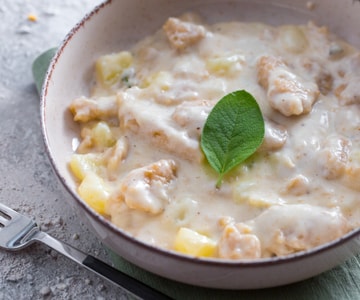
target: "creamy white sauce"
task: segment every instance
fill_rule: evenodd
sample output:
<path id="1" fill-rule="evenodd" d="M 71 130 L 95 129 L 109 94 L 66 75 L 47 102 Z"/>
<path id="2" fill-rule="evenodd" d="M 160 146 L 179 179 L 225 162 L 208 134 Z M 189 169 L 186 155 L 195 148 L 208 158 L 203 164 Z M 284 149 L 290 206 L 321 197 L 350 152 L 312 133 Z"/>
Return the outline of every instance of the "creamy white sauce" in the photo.
<path id="1" fill-rule="evenodd" d="M 106 195 L 103 213 L 116 225 L 143 241 L 172 250 L 178 229 L 186 227 L 210 238 L 216 245 L 215 257 L 245 259 L 283 255 L 312 248 L 337 238 L 360 225 L 359 177 L 360 173 L 360 90 L 358 86 L 359 68 L 354 68 L 354 64 L 360 64 L 360 53 L 322 28 L 314 25 L 272 27 L 264 24 L 232 22 L 209 25 L 199 21 L 199 17 L 188 14 L 179 19 L 171 17 L 159 32 L 141 41 L 131 50 L 132 62 L 122 73 L 122 79 L 108 86 L 99 78 L 90 99 L 82 97 L 74 101 L 70 108 L 83 128 L 78 153 L 96 153 L 97 161 L 89 172 L 94 172 L 102 179 Z M 257 99 L 266 122 L 266 135 L 264 143 L 252 157 L 225 177 L 221 189 L 215 189 L 217 175 L 205 160 L 199 146 L 202 127 L 211 109 L 220 98 L 228 93 L 244 88 Z M 121 142 L 97 143 L 93 128 L 100 120 L 110 127 L 110 138 Z"/>

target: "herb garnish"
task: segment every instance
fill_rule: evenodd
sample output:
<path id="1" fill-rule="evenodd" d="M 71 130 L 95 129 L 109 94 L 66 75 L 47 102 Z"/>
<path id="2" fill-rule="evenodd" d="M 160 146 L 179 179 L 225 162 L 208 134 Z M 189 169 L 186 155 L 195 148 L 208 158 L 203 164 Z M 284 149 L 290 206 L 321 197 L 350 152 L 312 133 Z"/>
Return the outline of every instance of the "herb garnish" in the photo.
<path id="1" fill-rule="evenodd" d="M 225 96 L 214 106 L 207 119 L 204 126 L 201 138 L 201 147 L 211 167 L 219 173 L 219 177 L 216 184 L 217 189 L 221 186 L 224 175 L 252 155 L 262 143 L 264 136 L 265 127 L 262 114 L 258 104 L 252 95 L 244 90 L 240 90 L 229 94 Z"/>

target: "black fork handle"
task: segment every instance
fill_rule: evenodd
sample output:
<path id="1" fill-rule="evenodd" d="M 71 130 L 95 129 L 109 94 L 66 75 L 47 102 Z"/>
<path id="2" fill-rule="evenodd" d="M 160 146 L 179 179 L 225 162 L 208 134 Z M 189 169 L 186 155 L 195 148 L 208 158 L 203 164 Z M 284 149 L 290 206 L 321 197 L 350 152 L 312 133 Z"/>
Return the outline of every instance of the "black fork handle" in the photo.
<path id="1" fill-rule="evenodd" d="M 106 279 L 111 281 L 119 285 L 125 289 L 132 294 L 142 299 L 157 300 L 161 300 L 172 299 L 167 296 L 137 280 L 125 274 L 105 263 L 94 257 L 88 254 L 83 261 L 83 265 L 99 274 Z"/>

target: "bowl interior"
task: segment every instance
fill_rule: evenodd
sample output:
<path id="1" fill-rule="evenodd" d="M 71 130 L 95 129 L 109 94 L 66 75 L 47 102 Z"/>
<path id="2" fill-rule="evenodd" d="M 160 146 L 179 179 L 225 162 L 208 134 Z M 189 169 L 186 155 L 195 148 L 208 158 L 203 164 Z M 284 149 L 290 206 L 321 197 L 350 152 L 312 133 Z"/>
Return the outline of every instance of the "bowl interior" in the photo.
<path id="1" fill-rule="evenodd" d="M 314 1 L 316 9 L 312 10 L 307 9 L 303 1 L 274 1 L 270 3 L 266 1 L 213 1 L 195 0 L 175 1 L 158 0 L 150 1 L 135 0 L 131 1 L 110 1 L 99 7 L 90 14 L 75 28 L 69 34 L 60 49 L 50 69 L 50 73 L 47 79 L 43 95 L 43 116 L 44 133 L 52 160 L 60 177 L 65 181 L 67 186 L 75 193 L 75 183 L 67 167 L 67 162 L 75 147 L 78 133 L 78 127 L 73 121 L 67 108 L 72 100 L 81 95 L 88 95 L 92 83 L 94 61 L 101 55 L 117 51 L 129 49 L 135 42 L 157 30 L 169 16 L 176 16 L 187 11 L 195 11 L 202 15 L 209 23 L 229 20 L 250 21 L 259 21 L 275 25 L 291 23 L 305 23 L 312 19 L 318 24 L 329 26 L 331 30 L 355 45 L 360 46 L 360 34 L 353 28 L 358 28 L 359 22 L 360 4 L 350 0 L 342 1 Z"/>
<path id="2" fill-rule="evenodd" d="M 169 16 L 176 16 L 188 11 L 198 12 L 209 23 L 232 20 L 264 22 L 272 25 L 305 23 L 312 21 L 319 25 L 326 25 L 334 32 L 356 46 L 360 48 L 360 32 L 354 29 L 359 28 L 360 22 L 360 3 L 350 0 L 321 0 L 313 1 L 315 9 L 311 10 L 307 8 L 304 1 L 298 0 L 254 1 L 188 0 L 178 1 L 156 0 L 149 1 L 143 0 L 108 1 L 98 7 L 81 21 L 68 35 L 64 41 L 50 67 L 43 91 L 42 98 L 42 123 L 44 136 L 51 161 L 57 174 L 73 196 L 78 202 L 82 202 L 77 195 L 75 181 L 68 168 L 67 164 L 77 145 L 79 131 L 78 125 L 74 123 L 68 107 L 73 99 L 82 95 L 89 95 L 89 91 L 93 81 L 93 69 L 95 60 L 101 55 L 130 49 L 134 43 L 142 38 L 155 32 Z M 99 218 L 100 222 L 108 223 L 105 219 Z M 88 208 L 89 213 L 95 214 Z"/>

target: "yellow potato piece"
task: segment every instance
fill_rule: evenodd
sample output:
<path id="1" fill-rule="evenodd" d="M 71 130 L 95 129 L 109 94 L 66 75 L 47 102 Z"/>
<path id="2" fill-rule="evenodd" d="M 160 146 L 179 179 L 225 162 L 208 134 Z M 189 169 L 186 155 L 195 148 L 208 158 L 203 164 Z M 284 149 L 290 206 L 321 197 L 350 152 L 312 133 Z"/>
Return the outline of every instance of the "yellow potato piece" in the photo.
<path id="1" fill-rule="evenodd" d="M 82 199 L 93 209 L 100 214 L 105 214 L 105 207 L 110 195 L 109 189 L 106 185 L 103 179 L 98 176 L 93 172 L 89 172 L 81 183 L 78 189 L 79 194 Z"/>
<path id="2" fill-rule="evenodd" d="M 96 173 L 99 164 L 99 160 L 96 155 L 92 154 L 73 154 L 71 158 L 69 165 L 72 172 L 75 177 L 80 180 L 83 180 L 88 172 L 92 172 Z"/>
<path id="3" fill-rule="evenodd" d="M 92 130 L 92 137 L 93 141 L 96 146 L 101 148 L 105 147 L 111 147 L 116 143 L 116 139 L 114 138 L 110 128 L 108 124 L 104 122 L 99 122 Z"/>
<path id="4" fill-rule="evenodd" d="M 176 235 L 174 247 L 175 250 L 185 254 L 204 257 L 211 257 L 215 255 L 216 247 L 216 242 L 211 239 L 210 238 L 195 231 L 187 228 L 181 227 Z"/>
<path id="5" fill-rule="evenodd" d="M 206 62 L 206 66 L 209 71 L 209 72 L 214 73 L 220 75 L 230 75 L 237 71 L 242 63 L 243 63 L 243 59 L 241 56 L 235 55 L 228 55 L 230 56 L 219 57 L 215 57 L 211 58 Z"/>
<path id="6" fill-rule="evenodd" d="M 164 71 L 160 71 L 151 75 L 144 80 L 141 86 L 142 88 L 146 88 L 150 86 L 158 87 L 161 91 L 167 91 L 169 90 L 173 83 L 173 79 L 172 75 L 168 72 Z"/>
<path id="7" fill-rule="evenodd" d="M 112 54 L 101 56 L 97 61 L 95 66 L 96 70 L 96 74 L 99 81 L 106 87 L 113 85 L 119 81 L 124 70 L 128 68 L 132 65 L 133 61 L 133 57 L 131 53 L 124 50 L 123 52 Z"/>
<path id="8" fill-rule="evenodd" d="M 285 26 L 283 26 L 280 31 L 279 36 L 280 42 L 282 46 L 285 49 L 293 53 L 300 53 L 304 51 L 307 47 L 308 45 L 308 41 L 302 29 L 297 26 L 289 25 Z"/>

